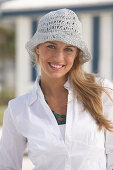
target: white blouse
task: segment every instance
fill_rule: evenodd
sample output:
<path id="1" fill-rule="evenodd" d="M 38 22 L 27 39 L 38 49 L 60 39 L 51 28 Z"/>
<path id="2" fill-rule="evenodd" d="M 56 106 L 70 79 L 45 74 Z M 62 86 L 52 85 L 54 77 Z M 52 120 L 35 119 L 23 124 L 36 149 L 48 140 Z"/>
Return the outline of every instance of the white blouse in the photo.
<path id="1" fill-rule="evenodd" d="M 64 87 L 68 90 L 68 99 L 66 120 L 66 124 L 59 126 L 54 115 L 45 100 L 42 92 L 39 85 L 39 80 L 38 76 L 35 85 L 32 91 L 22 96 L 16 98 L 10 101 L 6 110 L 4 114 L 4 120 L 3 124 L 2 137 L 0 143 L 0 170 L 22 170 L 22 164 L 23 154 L 27 146 L 28 150 L 28 155 L 34 165 L 34 170 L 113 170 L 113 133 L 106 130 L 98 131 L 98 127 L 95 122 L 95 121 L 89 113 L 88 111 L 84 111 L 81 103 L 76 99 L 76 94 L 73 90 L 70 85 L 69 80 L 65 83 Z M 103 113 L 107 118 L 113 122 L 113 104 L 110 100 L 107 95 L 103 93 L 102 95 L 103 107 Z M 104 86 L 112 87 L 113 89 L 113 84 L 106 80 L 104 82 Z M 111 94 L 113 98 L 113 91 L 110 90 L 110 94 Z"/>
<path id="2" fill-rule="evenodd" d="M 65 126 L 67 125 L 63 124 L 61 125 L 59 125 L 60 131 L 64 141 L 65 141 Z"/>

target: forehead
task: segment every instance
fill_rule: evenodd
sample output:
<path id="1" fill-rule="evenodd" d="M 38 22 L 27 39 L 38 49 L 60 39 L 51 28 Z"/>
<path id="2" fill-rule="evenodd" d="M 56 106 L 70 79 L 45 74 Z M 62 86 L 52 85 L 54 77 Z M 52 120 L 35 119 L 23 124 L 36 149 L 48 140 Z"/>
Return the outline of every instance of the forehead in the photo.
<path id="1" fill-rule="evenodd" d="M 53 40 L 55 41 L 48 41 L 43 44 L 50 44 L 59 45 L 72 47 L 76 48 L 76 46 L 74 46 L 70 44 L 69 44 L 59 41 Z"/>

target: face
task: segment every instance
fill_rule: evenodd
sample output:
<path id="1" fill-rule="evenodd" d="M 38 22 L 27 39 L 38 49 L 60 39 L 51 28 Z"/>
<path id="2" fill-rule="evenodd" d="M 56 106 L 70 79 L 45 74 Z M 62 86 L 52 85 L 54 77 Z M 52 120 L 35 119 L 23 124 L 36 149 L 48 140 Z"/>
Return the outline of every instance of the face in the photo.
<path id="1" fill-rule="evenodd" d="M 67 73 L 69 72 L 72 67 L 73 63 L 75 59 L 78 54 L 78 50 L 77 47 L 73 46 L 69 44 L 66 44 L 62 42 L 58 41 L 49 41 L 39 45 L 36 49 L 36 54 L 40 55 L 39 56 L 39 61 L 41 68 L 41 76 L 46 77 L 44 76 L 48 77 L 47 76 L 51 78 L 63 78 L 67 77 Z"/>

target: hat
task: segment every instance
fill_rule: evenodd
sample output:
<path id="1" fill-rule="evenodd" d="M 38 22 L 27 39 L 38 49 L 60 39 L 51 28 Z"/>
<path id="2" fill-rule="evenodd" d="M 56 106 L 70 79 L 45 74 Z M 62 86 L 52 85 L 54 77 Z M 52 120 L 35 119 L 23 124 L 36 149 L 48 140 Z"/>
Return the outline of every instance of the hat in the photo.
<path id="1" fill-rule="evenodd" d="M 81 62 L 84 63 L 90 60 L 91 59 L 91 55 L 85 42 L 82 37 L 82 27 L 81 23 L 78 18 L 76 14 L 71 10 L 67 9 L 63 8 L 65 9 L 61 9 L 54 11 L 52 11 L 43 16 L 40 20 L 38 24 L 38 27 L 36 32 L 31 39 L 26 44 L 26 48 L 28 52 L 35 62 L 35 55 L 36 57 L 35 50 L 36 46 L 42 43 L 49 41 L 54 41 L 54 40 L 63 42 L 67 44 L 70 44 L 77 47 L 81 50 L 80 59 Z"/>

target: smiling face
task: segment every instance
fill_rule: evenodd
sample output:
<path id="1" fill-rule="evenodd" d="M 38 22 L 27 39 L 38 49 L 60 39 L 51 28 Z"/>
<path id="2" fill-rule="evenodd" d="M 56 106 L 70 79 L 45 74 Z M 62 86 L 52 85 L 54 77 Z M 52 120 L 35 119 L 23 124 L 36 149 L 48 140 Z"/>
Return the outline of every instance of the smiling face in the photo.
<path id="1" fill-rule="evenodd" d="M 49 41 L 42 44 L 40 44 L 35 50 L 37 55 L 38 53 L 39 57 L 39 61 L 41 68 L 41 77 L 42 75 L 44 79 L 45 75 L 47 78 L 47 76 L 51 78 L 66 78 L 68 73 L 72 67 L 74 60 L 78 54 L 78 50 L 77 47 L 73 46 L 69 44 L 66 44 L 62 42 L 58 41 Z"/>

